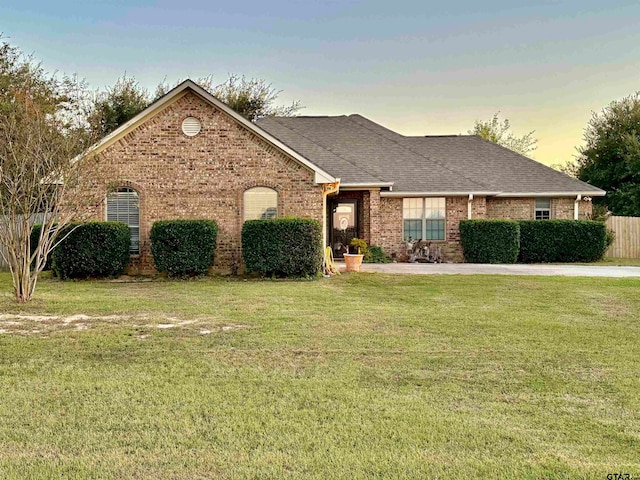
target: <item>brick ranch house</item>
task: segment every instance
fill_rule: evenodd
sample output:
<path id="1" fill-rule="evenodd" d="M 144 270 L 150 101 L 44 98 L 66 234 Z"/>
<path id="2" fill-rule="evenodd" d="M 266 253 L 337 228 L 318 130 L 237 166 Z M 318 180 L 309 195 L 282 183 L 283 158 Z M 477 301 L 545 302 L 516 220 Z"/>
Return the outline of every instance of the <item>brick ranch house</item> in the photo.
<path id="1" fill-rule="evenodd" d="M 527 219 L 567 219 L 590 218 L 592 197 L 605 195 L 603 191 L 476 136 L 445 136 L 405 137 L 361 116 L 264 118 L 253 124 L 188 79 L 92 147 L 88 155 L 96 155 L 101 173 L 95 176 L 91 188 L 107 199 L 92 211 L 93 218 L 124 221 L 132 231 L 132 270 L 142 272 L 154 270 L 149 237 L 154 221 L 181 218 L 205 218 L 217 220 L 219 232 L 215 266 L 223 271 L 241 263 L 241 227 L 246 219 L 292 216 L 311 217 L 323 222 L 325 245 L 331 245 L 338 256 L 353 236 L 361 237 L 402 261 L 405 254 L 404 240 L 409 237 L 440 243 L 446 261 L 462 261 L 458 224 L 461 219 L 476 218 Z"/>

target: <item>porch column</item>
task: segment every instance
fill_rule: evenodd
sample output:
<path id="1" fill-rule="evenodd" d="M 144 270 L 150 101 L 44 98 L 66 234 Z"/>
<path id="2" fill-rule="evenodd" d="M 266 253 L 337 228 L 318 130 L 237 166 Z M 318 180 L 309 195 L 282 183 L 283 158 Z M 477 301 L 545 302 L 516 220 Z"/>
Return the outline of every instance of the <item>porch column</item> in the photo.
<path id="1" fill-rule="evenodd" d="M 381 229 L 380 206 L 380 189 L 369 189 L 369 206 L 368 204 L 369 211 L 369 245 L 380 245 L 381 241 Z"/>

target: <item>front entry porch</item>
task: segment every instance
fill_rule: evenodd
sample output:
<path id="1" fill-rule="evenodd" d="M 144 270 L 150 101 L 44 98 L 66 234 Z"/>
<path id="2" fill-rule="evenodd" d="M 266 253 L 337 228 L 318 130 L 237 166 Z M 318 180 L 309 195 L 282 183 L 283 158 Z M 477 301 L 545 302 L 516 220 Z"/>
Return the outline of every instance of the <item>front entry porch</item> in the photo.
<path id="1" fill-rule="evenodd" d="M 327 199 L 326 223 L 326 232 L 327 246 L 331 247 L 334 258 L 342 258 L 344 254 L 348 252 L 348 246 L 353 238 L 364 239 L 368 245 L 379 244 L 380 238 L 380 210 L 380 189 L 368 189 L 366 190 L 342 190 L 337 194 Z"/>

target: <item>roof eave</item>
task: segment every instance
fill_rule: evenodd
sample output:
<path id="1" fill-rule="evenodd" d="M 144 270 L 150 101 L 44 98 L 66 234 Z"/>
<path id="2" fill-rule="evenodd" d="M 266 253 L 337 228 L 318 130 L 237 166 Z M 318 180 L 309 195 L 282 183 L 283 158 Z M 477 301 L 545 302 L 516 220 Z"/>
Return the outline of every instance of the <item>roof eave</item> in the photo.
<path id="1" fill-rule="evenodd" d="M 389 192 L 381 192 L 381 197 L 422 197 L 463 196 L 467 196 L 471 194 L 475 196 L 494 196 L 501 192 L 489 191 L 391 191 Z"/>
<path id="2" fill-rule="evenodd" d="M 502 192 L 495 195 L 497 197 L 507 198 L 516 197 L 575 197 L 579 196 L 586 197 L 602 197 L 606 195 L 606 192 L 602 190 L 594 190 L 592 191 L 564 191 L 560 192 L 556 191 L 542 192 Z"/>
<path id="3" fill-rule="evenodd" d="M 380 188 L 391 188 L 394 184 L 394 182 L 347 182 L 341 183 L 340 187 L 342 190 L 347 189 L 357 189 Z"/>

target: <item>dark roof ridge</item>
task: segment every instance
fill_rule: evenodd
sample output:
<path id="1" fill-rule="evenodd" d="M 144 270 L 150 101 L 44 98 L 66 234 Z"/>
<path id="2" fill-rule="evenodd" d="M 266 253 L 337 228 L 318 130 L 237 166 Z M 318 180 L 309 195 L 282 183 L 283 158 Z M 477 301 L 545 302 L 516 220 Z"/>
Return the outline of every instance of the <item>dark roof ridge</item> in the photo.
<path id="1" fill-rule="evenodd" d="M 363 171 L 376 178 L 381 182 L 385 182 L 387 180 L 382 179 L 376 174 L 371 173 L 370 171 L 364 168 L 350 160 L 337 153 L 331 149 L 327 147 L 316 142 L 307 136 L 303 134 L 298 131 L 291 128 L 284 123 L 279 121 L 278 122 L 279 118 L 291 118 L 289 117 L 270 117 L 275 121 L 284 128 L 304 138 L 313 144 L 324 150 L 328 151 L 332 154 L 358 169 Z M 294 118 L 300 118 L 299 116 Z M 340 117 L 345 117 L 344 115 Z"/>
<path id="2" fill-rule="evenodd" d="M 485 189 L 490 189 L 494 187 L 486 185 L 468 177 L 459 171 L 457 170 L 453 170 L 447 165 L 421 153 L 401 143 L 394 139 L 385 137 L 367 126 L 358 123 L 361 127 L 370 131 L 376 135 L 381 136 L 394 143 L 400 147 L 418 156 L 429 160 L 452 173 L 461 176 L 473 184 L 477 185 Z M 402 138 L 408 138 L 390 130 L 389 131 Z M 375 123 L 365 117 L 358 115 L 357 116 L 370 122 Z M 385 126 L 381 128 L 388 130 Z M 352 118 L 351 114 L 348 118 Z"/>
<path id="3" fill-rule="evenodd" d="M 268 118 L 276 119 L 301 118 L 336 118 L 345 117 L 348 115 L 299 115 L 285 116 L 279 115 L 281 116 L 273 115 L 268 115 L 264 117 L 259 118 L 261 119 Z"/>

